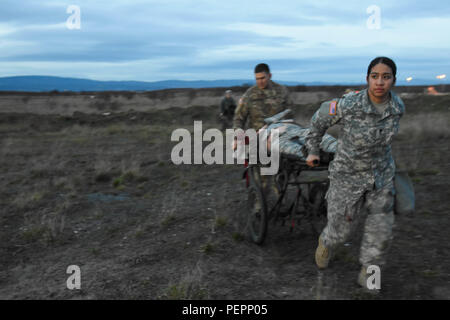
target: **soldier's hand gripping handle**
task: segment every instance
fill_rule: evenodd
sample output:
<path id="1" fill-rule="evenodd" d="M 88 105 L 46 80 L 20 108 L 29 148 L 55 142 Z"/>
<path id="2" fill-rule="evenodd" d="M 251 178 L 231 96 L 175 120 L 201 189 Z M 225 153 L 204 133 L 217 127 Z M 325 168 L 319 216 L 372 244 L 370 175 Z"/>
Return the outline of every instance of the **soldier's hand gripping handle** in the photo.
<path id="1" fill-rule="evenodd" d="M 309 154 L 306 160 L 307 165 L 311 167 L 314 167 L 319 166 L 320 160 L 320 156 Z"/>

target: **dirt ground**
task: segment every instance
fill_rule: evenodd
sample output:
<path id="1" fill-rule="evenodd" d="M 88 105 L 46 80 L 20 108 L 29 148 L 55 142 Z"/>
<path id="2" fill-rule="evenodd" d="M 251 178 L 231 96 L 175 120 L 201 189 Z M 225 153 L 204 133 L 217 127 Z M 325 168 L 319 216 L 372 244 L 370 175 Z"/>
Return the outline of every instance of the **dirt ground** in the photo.
<path id="1" fill-rule="evenodd" d="M 197 106 L 150 111 L 122 111 L 104 115 L 105 108 L 96 113 L 40 114 L 29 112 L 1 112 L 0 117 L 0 166 L 2 181 L 0 189 L 0 299 L 337 299 L 450 299 L 450 247 L 448 234 L 450 205 L 449 180 L 450 95 L 430 96 L 416 94 L 404 100 L 408 111 L 401 123 L 401 131 L 394 144 L 396 159 L 412 176 L 416 193 L 416 213 L 409 216 L 396 216 L 394 239 L 388 258 L 388 263 L 381 271 L 381 294 L 374 296 L 365 292 L 355 283 L 360 267 L 358 261 L 360 231 L 338 250 L 335 259 L 326 271 L 318 271 L 313 260 L 318 237 L 306 221 L 296 225 L 291 233 L 288 225 L 270 224 L 266 241 L 260 247 L 247 239 L 242 222 L 245 218 L 247 193 L 241 165 L 174 165 L 171 161 L 171 151 L 176 142 L 170 141 L 172 130 L 186 128 L 192 132 L 194 120 L 203 120 L 203 129 L 217 127 L 216 118 L 218 106 Z M 321 101 L 295 105 L 297 121 L 305 126 Z M 67 267 L 75 264 L 81 269 L 81 289 L 69 290 Z"/>

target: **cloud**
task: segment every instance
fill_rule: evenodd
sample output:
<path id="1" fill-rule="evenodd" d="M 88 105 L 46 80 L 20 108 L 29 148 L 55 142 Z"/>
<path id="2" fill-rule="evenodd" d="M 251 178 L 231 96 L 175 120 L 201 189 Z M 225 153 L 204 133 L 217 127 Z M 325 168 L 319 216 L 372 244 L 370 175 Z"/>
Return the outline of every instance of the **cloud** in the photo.
<path id="1" fill-rule="evenodd" d="M 450 5 L 447 1 L 389 0 L 375 1 L 381 10 L 381 30 L 369 30 L 366 25 L 369 15 L 365 10 L 375 2 L 371 0 L 329 1 L 244 1 L 230 0 L 221 2 L 202 0 L 191 1 L 175 0 L 146 1 L 142 0 L 108 1 L 22 1 L 2 0 L 0 14 L 0 65 L 3 75 L 42 74 L 87 77 L 104 80 L 225 79 L 251 77 L 252 66 L 261 60 L 268 61 L 276 67 L 278 75 L 290 80 L 300 79 L 319 80 L 349 78 L 359 79 L 370 59 L 378 54 L 391 56 L 399 62 L 406 61 L 406 67 L 424 73 L 447 68 L 450 45 L 447 40 L 450 29 Z M 65 11 L 71 3 L 81 7 L 81 30 L 68 30 L 65 24 L 69 14 Z"/>

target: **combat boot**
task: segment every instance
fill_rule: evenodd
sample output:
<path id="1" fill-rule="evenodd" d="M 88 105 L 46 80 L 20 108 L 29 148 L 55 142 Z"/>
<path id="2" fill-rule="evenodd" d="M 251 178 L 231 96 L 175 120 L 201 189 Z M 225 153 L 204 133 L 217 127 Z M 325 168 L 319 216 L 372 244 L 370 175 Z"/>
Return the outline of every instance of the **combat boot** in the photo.
<path id="1" fill-rule="evenodd" d="M 362 266 L 359 274 L 358 277 L 357 281 L 360 286 L 367 289 L 367 278 L 368 280 L 367 272 L 367 268 L 364 266 Z"/>
<path id="2" fill-rule="evenodd" d="M 320 235 L 318 243 L 318 246 L 315 253 L 315 258 L 316 264 L 320 269 L 324 269 L 328 267 L 329 262 L 331 259 L 331 249 L 326 247 L 323 243 L 321 236 Z"/>

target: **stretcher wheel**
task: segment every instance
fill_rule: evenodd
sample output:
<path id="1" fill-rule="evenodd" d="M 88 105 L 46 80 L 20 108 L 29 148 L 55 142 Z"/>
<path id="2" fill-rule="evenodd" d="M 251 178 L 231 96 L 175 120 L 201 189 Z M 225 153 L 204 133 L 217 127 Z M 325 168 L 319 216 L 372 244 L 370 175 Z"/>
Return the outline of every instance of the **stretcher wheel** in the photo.
<path id="1" fill-rule="evenodd" d="M 249 176 L 250 178 L 248 190 L 248 231 L 250 238 L 254 243 L 258 244 L 262 244 L 265 239 L 267 231 L 268 221 L 268 217 L 267 206 L 260 182 L 260 176 L 258 172 L 255 171 L 259 168 L 251 167 L 249 171 Z"/>

